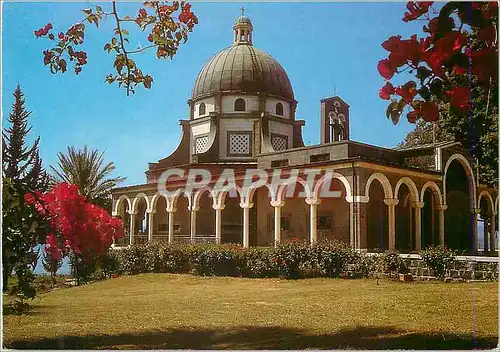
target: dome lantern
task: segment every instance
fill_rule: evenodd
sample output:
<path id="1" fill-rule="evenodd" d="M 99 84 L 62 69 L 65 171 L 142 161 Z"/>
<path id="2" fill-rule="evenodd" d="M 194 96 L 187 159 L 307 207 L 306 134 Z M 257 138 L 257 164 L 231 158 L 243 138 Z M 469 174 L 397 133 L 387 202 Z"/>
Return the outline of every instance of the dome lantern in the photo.
<path id="1" fill-rule="evenodd" d="M 253 27 L 250 18 L 244 15 L 244 6 L 241 9 L 241 16 L 237 20 L 233 27 L 234 35 L 234 40 L 233 45 L 237 45 L 241 44 L 252 45 L 252 35 Z"/>

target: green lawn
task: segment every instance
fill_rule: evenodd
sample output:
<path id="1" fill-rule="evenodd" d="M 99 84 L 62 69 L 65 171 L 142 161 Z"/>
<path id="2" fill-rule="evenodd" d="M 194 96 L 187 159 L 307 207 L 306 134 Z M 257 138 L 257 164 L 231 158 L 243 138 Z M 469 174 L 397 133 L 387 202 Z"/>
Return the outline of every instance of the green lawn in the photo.
<path id="1" fill-rule="evenodd" d="M 246 279 L 160 274 L 143 274 L 135 276 L 121 277 L 84 286 L 57 290 L 40 295 L 33 303 L 33 310 L 26 316 L 4 315 L 3 346 L 13 348 L 46 349 L 97 349 L 110 348 L 133 349 L 307 349 L 366 349 L 384 349 L 391 348 L 426 349 L 492 347 L 497 345 L 498 317 L 498 283 L 400 283 L 383 280 L 377 285 L 376 280 L 311 279 L 294 281 L 271 279 Z M 476 339 L 474 339 L 474 316 L 473 299 L 475 300 L 476 324 Z"/>

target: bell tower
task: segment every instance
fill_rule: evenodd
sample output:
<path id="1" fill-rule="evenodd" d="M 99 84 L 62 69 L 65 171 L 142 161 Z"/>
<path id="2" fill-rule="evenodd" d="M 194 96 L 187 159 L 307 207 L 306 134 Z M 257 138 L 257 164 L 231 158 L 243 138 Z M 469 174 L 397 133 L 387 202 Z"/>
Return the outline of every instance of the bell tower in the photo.
<path id="1" fill-rule="evenodd" d="M 349 105 L 337 96 L 326 98 L 321 100 L 321 132 L 320 140 L 321 144 L 331 143 L 337 141 L 349 140 Z"/>
<path id="2" fill-rule="evenodd" d="M 250 18 L 244 15 L 244 6 L 241 9 L 241 16 L 237 20 L 233 27 L 234 34 L 234 38 L 233 45 L 244 44 L 252 45 L 252 37 L 253 27 Z"/>

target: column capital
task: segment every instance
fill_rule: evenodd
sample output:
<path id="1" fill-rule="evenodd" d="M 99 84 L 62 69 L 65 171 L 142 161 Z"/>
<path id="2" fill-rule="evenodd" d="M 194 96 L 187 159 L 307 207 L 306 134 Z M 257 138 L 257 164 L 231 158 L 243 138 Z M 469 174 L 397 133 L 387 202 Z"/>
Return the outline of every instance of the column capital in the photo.
<path id="1" fill-rule="evenodd" d="M 420 209 L 424 207 L 425 203 L 423 202 L 416 201 L 412 203 L 412 205 L 415 209 L 416 208 Z"/>
<path id="2" fill-rule="evenodd" d="M 198 205 L 196 206 L 191 206 L 189 210 L 192 212 L 195 212 L 199 210 L 200 208 Z"/>
<path id="3" fill-rule="evenodd" d="M 471 210 L 473 211 L 472 212 L 477 215 L 478 214 L 482 213 L 481 212 L 481 209 L 479 208 L 475 208 Z"/>
<path id="4" fill-rule="evenodd" d="M 448 206 L 444 204 L 440 204 L 436 206 L 436 209 L 439 211 L 443 211 L 447 210 Z"/>
<path id="5" fill-rule="evenodd" d="M 239 203 L 240 207 L 244 209 L 249 208 L 247 209 L 251 209 L 252 208 L 254 204 L 252 203 Z"/>
<path id="6" fill-rule="evenodd" d="M 285 203 L 284 201 L 277 200 L 273 200 L 270 202 L 271 206 L 276 207 L 282 207 L 286 204 Z"/>
<path id="7" fill-rule="evenodd" d="M 385 200 L 384 198 L 384 204 L 386 204 L 388 206 L 395 206 L 399 204 L 399 200 L 397 199 L 390 198 L 386 198 Z"/>
<path id="8" fill-rule="evenodd" d="M 493 211 L 492 214 L 492 216 L 497 216 L 498 215 L 498 211 Z"/>
<path id="9" fill-rule="evenodd" d="M 172 207 L 167 207 L 166 210 L 168 213 L 175 213 L 177 209 Z"/>
<path id="10" fill-rule="evenodd" d="M 307 204 L 312 205 L 317 205 L 321 203 L 321 199 L 313 198 L 306 198 L 305 201 Z"/>
<path id="11" fill-rule="evenodd" d="M 346 201 L 349 203 L 368 203 L 369 201 L 369 196 L 348 196 L 347 198 L 346 196 Z"/>
<path id="12" fill-rule="evenodd" d="M 115 217 L 119 215 L 119 213 L 115 211 L 113 211 L 112 214 L 113 217 Z"/>
<path id="13" fill-rule="evenodd" d="M 155 209 L 147 209 L 146 212 L 150 214 L 154 214 L 158 211 Z"/>
<path id="14" fill-rule="evenodd" d="M 133 215 L 137 215 L 138 213 L 138 211 L 136 210 L 134 211 L 127 211 L 128 214 Z"/>
<path id="15" fill-rule="evenodd" d="M 212 208 L 215 210 L 223 210 L 225 209 L 225 205 L 222 205 L 218 204 L 216 205 L 212 205 Z"/>

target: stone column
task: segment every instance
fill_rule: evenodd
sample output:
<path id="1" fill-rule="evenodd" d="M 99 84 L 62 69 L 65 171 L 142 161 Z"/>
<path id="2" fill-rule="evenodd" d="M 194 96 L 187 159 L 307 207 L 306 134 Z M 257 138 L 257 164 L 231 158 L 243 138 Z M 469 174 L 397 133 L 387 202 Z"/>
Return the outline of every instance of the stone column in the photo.
<path id="1" fill-rule="evenodd" d="M 445 210 L 447 209 L 447 205 L 441 204 L 437 206 L 439 221 L 439 236 L 440 242 L 438 243 L 442 246 L 445 246 Z"/>
<path id="2" fill-rule="evenodd" d="M 215 211 L 215 234 L 216 242 L 217 244 L 221 244 L 222 232 L 222 220 L 221 213 L 222 211 L 225 207 L 225 205 L 213 205 L 212 207 Z"/>
<path id="3" fill-rule="evenodd" d="M 310 205 L 310 243 L 313 244 L 317 242 L 317 205 L 320 204 L 321 200 L 319 199 L 314 199 L 308 198 L 307 200 L 306 198 L 306 203 Z"/>
<path id="4" fill-rule="evenodd" d="M 253 203 L 240 203 L 240 206 L 243 210 L 243 245 L 244 249 L 249 247 L 249 243 L 250 217 L 249 210 L 253 207 Z"/>
<path id="5" fill-rule="evenodd" d="M 395 206 L 399 203 L 399 199 L 386 198 L 388 199 L 384 199 L 384 203 L 388 206 L 388 250 L 392 252 L 395 251 L 396 232 L 395 219 Z"/>
<path id="6" fill-rule="evenodd" d="M 191 243 L 195 243 L 196 233 L 196 214 L 199 209 L 199 206 L 195 206 L 197 207 L 191 207 L 190 216 L 190 231 Z"/>
<path id="7" fill-rule="evenodd" d="M 353 206 L 355 214 L 355 221 L 353 220 L 355 224 L 356 234 L 356 249 L 359 250 L 363 249 L 367 249 L 368 245 L 367 217 L 367 205 L 370 199 L 368 196 L 356 196 L 353 198 L 354 204 Z"/>
<path id="8" fill-rule="evenodd" d="M 480 213 L 480 209 L 473 209 L 471 210 L 472 218 L 472 229 L 473 235 L 472 250 L 475 252 L 479 251 L 478 250 L 478 222 L 477 218 L 479 213 Z"/>
<path id="9" fill-rule="evenodd" d="M 415 214 L 415 249 L 418 251 L 422 250 L 421 249 L 422 244 L 421 237 L 421 231 L 422 227 L 421 220 L 421 210 L 425 204 L 425 203 L 416 201 L 418 202 L 414 202 Z"/>
<path id="10" fill-rule="evenodd" d="M 285 205 L 284 201 L 271 201 L 270 203 L 274 208 L 274 242 L 275 246 L 280 243 L 281 239 L 281 208 Z"/>
<path id="11" fill-rule="evenodd" d="M 152 242 L 153 241 L 154 223 L 154 213 L 156 213 L 156 210 L 152 209 L 154 210 L 151 210 L 147 211 L 148 215 L 148 242 Z"/>
<path id="12" fill-rule="evenodd" d="M 496 248 L 495 243 L 495 236 L 496 218 L 496 214 L 497 213 L 493 212 L 490 218 L 490 222 L 489 226 L 490 232 L 490 243 L 489 248 L 490 246 L 490 251 L 495 251 Z"/>
<path id="13" fill-rule="evenodd" d="M 168 215 L 168 241 L 169 243 L 173 243 L 174 237 L 174 216 L 176 209 L 167 209 Z"/>
<path id="14" fill-rule="evenodd" d="M 489 219 L 490 218 L 486 217 L 483 220 L 483 242 L 484 246 L 483 253 L 485 253 L 489 252 L 489 246 L 488 233 L 490 228 Z"/>
<path id="15" fill-rule="evenodd" d="M 130 232 L 129 245 L 133 245 L 134 241 L 135 225 L 135 217 L 137 214 L 137 212 L 129 212 L 130 216 Z"/>

